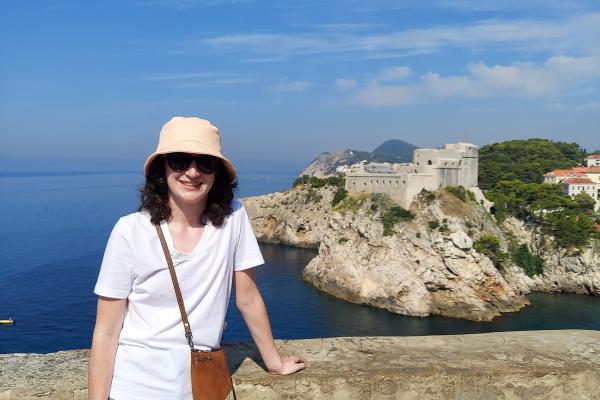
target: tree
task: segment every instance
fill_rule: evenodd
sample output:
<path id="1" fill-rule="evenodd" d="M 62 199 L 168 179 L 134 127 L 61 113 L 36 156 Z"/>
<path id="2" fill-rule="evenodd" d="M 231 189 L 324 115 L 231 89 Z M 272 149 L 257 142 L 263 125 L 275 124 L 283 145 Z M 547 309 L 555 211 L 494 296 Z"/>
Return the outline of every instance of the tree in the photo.
<path id="1" fill-rule="evenodd" d="M 596 202 L 591 196 L 586 193 L 581 192 L 574 197 L 574 203 L 578 210 L 588 215 L 593 214 Z"/>

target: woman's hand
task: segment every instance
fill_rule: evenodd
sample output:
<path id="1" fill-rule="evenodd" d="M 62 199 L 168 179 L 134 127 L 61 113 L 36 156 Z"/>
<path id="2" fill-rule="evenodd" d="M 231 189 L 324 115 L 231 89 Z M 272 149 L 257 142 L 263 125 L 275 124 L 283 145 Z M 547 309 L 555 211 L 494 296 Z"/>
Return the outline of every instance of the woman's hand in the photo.
<path id="1" fill-rule="evenodd" d="M 292 374 L 301 370 L 305 368 L 305 363 L 303 359 L 299 357 L 293 356 L 287 356 L 281 358 L 281 364 L 276 367 L 268 369 L 268 372 L 274 375 L 285 375 Z"/>

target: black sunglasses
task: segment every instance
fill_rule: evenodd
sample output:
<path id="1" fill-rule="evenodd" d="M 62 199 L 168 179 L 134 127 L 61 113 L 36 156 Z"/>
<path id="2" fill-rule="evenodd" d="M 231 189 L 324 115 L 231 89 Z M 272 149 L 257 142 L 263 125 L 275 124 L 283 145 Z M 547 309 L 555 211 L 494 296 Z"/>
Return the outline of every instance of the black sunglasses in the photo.
<path id="1" fill-rule="evenodd" d="M 217 168 L 219 160 L 215 157 L 207 155 L 197 155 L 181 152 L 171 153 L 164 155 L 170 168 L 177 172 L 181 172 L 188 169 L 193 161 L 195 161 L 197 169 L 201 172 L 207 174 L 214 174 Z"/>

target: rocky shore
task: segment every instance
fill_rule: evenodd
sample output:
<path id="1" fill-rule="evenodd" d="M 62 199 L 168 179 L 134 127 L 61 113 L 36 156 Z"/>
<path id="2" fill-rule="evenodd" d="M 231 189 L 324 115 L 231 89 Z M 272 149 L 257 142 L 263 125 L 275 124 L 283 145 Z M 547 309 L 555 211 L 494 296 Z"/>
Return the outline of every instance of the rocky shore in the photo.
<path id="1" fill-rule="evenodd" d="M 285 192 L 246 198 L 245 203 L 259 241 L 319 249 L 318 254 L 305 268 L 304 279 L 323 291 L 348 301 L 379 307 L 402 315 L 425 316 L 436 314 L 473 320 L 490 320 L 502 313 L 516 311 L 529 304 L 524 295 L 534 291 L 550 292 L 555 291 L 600 295 L 600 252 L 592 248 L 579 253 L 554 250 L 551 240 L 513 218 L 499 225 L 482 206 L 468 198 L 464 201 L 444 190 L 418 197 L 411 207 L 414 219 L 397 222 L 388 234 L 384 234 L 382 209 L 368 193 L 352 194 L 335 206 L 331 205 L 335 190 L 331 187 L 313 188 L 302 186 Z M 502 250 L 506 252 L 510 240 L 519 244 L 526 243 L 532 252 L 541 256 L 545 263 L 544 274 L 529 278 L 521 268 L 507 260 L 499 269 L 491 259 L 473 249 L 473 243 L 487 234 L 499 239 Z"/>

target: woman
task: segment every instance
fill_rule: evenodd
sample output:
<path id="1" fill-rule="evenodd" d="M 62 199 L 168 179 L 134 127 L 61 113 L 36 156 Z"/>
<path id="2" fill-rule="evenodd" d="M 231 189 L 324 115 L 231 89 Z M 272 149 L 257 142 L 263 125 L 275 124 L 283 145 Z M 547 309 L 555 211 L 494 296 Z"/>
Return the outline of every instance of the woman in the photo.
<path id="1" fill-rule="evenodd" d="M 218 130 L 210 122 L 197 118 L 175 117 L 165 124 L 161 132 L 157 150 L 147 160 L 144 167 L 146 182 L 142 192 L 142 203 L 139 211 L 121 218 L 114 227 L 108 242 L 95 291 L 99 298 L 89 366 L 88 391 L 89 399 L 141 400 L 156 399 L 191 399 L 190 368 L 190 353 L 166 260 L 154 225 L 160 223 L 172 258 L 193 334 L 194 347 L 206 351 L 219 348 L 231 289 L 235 286 L 236 302 L 269 372 L 273 374 L 291 374 L 304 368 L 303 360 L 297 357 L 281 357 L 275 347 L 264 303 L 255 283 L 252 268 L 264 263 L 245 209 L 233 196 L 237 173 L 231 162 L 222 155 Z"/>

